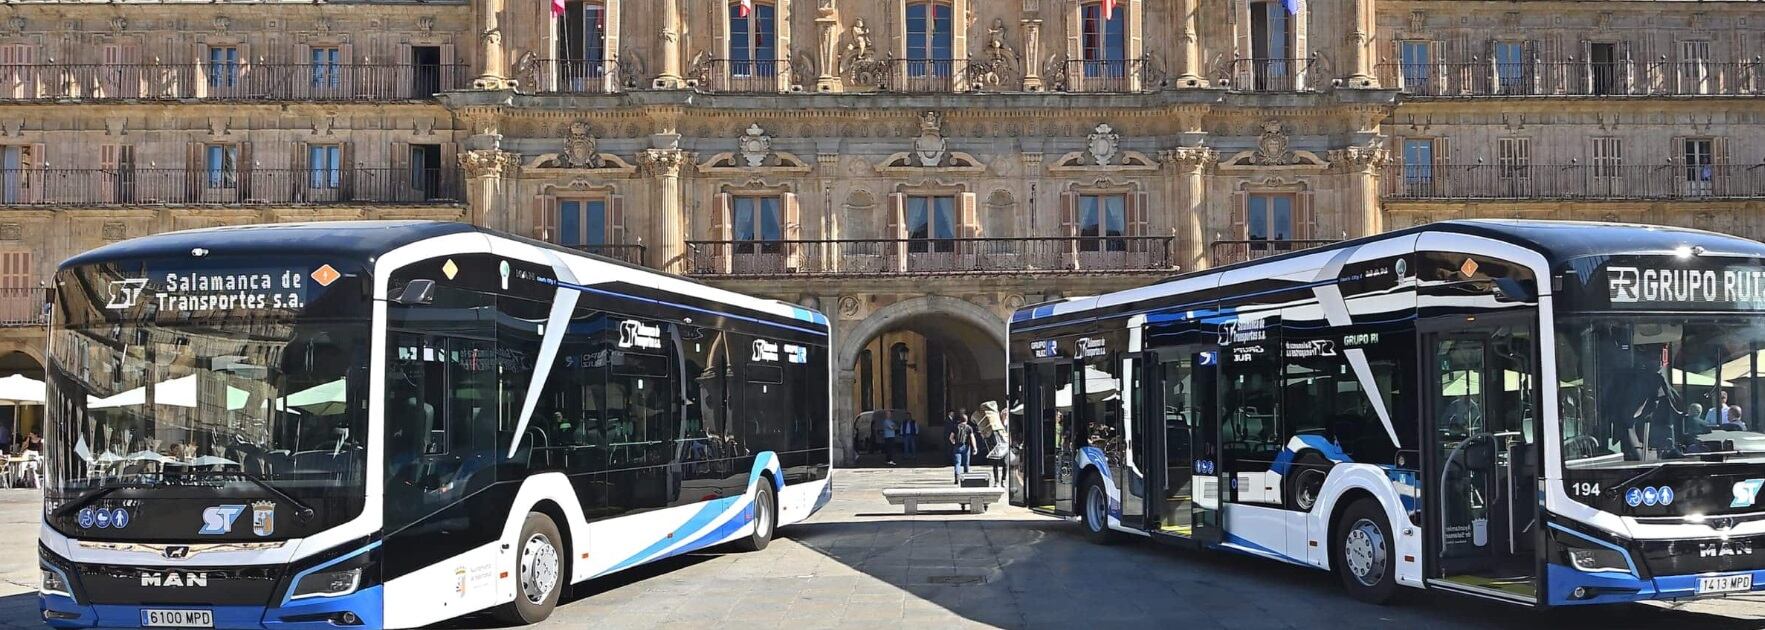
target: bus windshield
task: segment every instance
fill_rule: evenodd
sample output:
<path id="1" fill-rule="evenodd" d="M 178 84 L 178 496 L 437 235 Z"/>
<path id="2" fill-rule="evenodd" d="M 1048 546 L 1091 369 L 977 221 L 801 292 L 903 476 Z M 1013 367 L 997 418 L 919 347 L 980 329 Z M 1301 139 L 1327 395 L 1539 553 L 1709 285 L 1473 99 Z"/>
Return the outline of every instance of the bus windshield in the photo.
<path id="1" fill-rule="evenodd" d="M 369 329 L 359 288 L 337 290 L 342 282 L 328 273 L 326 287 L 310 287 L 276 270 L 168 271 L 148 263 L 145 284 L 126 285 L 142 272 L 121 273 L 114 267 L 63 271 L 51 347 L 47 490 L 52 502 L 82 502 L 104 493 L 114 500 L 163 499 L 215 503 L 215 499 L 276 500 L 301 510 L 305 526 L 345 521 L 359 513 L 365 486 L 368 434 L 364 407 Z"/>
<path id="2" fill-rule="evenodd" d="M 1565 468 L 1574 469 L 1629 468 L 1671 462 L 1729 461 L 1765 457 L 1765 433 L 1760 432 L 1761 417 L 1753 417 L 1765 388 L 1759 377 L 1765 367 L 1765 328 L 1755 316 L 1714 316 L 1612 315 L 1570 318 L 1559 324 L 1557 349 Z"/>

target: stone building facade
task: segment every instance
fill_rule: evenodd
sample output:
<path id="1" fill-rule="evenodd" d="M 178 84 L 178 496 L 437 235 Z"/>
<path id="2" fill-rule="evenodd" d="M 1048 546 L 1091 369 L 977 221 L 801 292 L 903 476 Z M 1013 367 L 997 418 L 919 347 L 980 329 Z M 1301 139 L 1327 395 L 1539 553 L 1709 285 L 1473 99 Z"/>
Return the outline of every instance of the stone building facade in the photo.
<path id="1" fill-rule="evenodd" d="M 558 17 L 549 2 L 36 2 L 0 4 L 0 295 L 0 370 L 41 372 L 43 293 L 57 261 L 109 241 L 178 228 L 258 222 L 384 218 L 464 220 L 685 274 L 728 288 L 818 307 L 836 321 L 837 419 L 864 409 L 904 408 L 925 419 L 1001 392 L 1003 319 L 1020 304 L 1129 287 L 1168 275 L 1457 216 L 1667 222 L 1765 237 L 1765 5 L 1756 2 L 1343 0 L 1301 2 L 1296 13 L 1280 0 L 988 0 L 568 0 Z"/>

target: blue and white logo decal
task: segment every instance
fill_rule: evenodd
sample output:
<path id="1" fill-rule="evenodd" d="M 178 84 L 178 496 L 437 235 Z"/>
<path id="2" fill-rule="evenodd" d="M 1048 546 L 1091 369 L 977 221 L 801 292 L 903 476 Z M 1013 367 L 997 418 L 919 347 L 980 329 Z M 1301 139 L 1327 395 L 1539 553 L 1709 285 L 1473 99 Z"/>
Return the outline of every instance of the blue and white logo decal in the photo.
<path id="1" fill-rule="evenodd" d="M 88 529 L 94 527 L 96 521 L 94 508 L 87 507 L 81 509 L 77 515 L 77 519 L 78 525 L 82 528 Z"/>
<path id="2" fill-rule="evenodd" d="M 1732 488 L 1733 499 L 1729 507 L 1734 508 L 1750 507 L 1754 505 L 1761 487 L 1765 485 L 1765 479 L 1748 479 L 1734 484 Z"/>
<path id="3" fill-rule="evenodd" d="M 230 533 L 234 522 L 246 509 L 246 505 L 228 505 L 212 506 L 204 510 L 202 516 L 203 524 L 197 534 L 204 535 L 221 535 Z"/>
<path id="4" fill-rule="evenodd" d="M 1204 366 L 1218 365 L 1218 352 L 1205 351 L 1198 354 L 1200 355 L 1199 365 Z"/>
<path id="5" fill-rule="evenodd" d="M 1648 506 L 1653 506 L 1657 504 L 1659 499 L 1659 490 L 1655 487 L 1648 487 L 1643 490 L 1643 503 Z"/>
<path id="6" fill-rule="evenodd" d="M 129 513 L 124 508 L 115 508 L 111 514 L 111 527 L 115 529 L 124 529 L 130 522 L 131 518 Z"/>
<path id="7" fill-rule="evenodd" d="M 1659 504 L 1663 506 L 1669 505 L 1673 502 L 1675 495 L 1674 490 L 1668 486 L 1662 486 L 1659 490 Z"/>
<path id="8" fill-rule="evenodd" d="M 1640 488 L 1632 487 L 1626 491 L 1625 498 L 1626 503 L 1631 507 L 1637 507 L 1641 505 L 1643 501 L 1643 492 Z"/>

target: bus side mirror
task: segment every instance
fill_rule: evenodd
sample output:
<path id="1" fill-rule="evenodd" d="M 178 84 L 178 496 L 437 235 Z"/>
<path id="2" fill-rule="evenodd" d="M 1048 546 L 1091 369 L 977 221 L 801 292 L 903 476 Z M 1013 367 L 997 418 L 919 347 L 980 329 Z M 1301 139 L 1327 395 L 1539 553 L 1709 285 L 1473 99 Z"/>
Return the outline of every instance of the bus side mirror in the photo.
<path id="1" fill-rule="evenodd" d="M 433 303 L 436 286 L 434 280 L 422 279 L 417 279 L 411 281 L 395 292 L 391 299 L 395 303 L 403 305 L 425 305 Z"/>

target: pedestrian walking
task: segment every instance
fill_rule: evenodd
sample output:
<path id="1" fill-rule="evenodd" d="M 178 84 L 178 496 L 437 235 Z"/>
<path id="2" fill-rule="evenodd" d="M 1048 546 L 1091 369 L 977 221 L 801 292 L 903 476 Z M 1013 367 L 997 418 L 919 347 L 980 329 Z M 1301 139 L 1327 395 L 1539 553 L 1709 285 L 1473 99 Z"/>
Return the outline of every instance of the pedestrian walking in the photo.
<path id="1" fill-rule="evenodd" d="M 974 424 L 969 421 L 966 416 L 957 416 L 953 427 L 949 434 L 949 438 L 953 453 L 954 479 L 957 484 L 961 484 L 961 476 L 969 471 L 971 454 L 976 450 L 976 432 Z"/>
<path id="2" fill-rule="evenodd" d="M 990 466 L 990 475 L 995 485 L 1004 485 L 1006 457 L 1008 453 L 1005 428 L 997 407 L 997 403 L 993 401 L 985 401 L 981 406 L 978 416 L 977 428 L 986 439 L 984 443 L 986 450 L 984 456 Z"/>
<path id="3" fill-rule="evenodd" d="M 896 458 L 898 436 L 898 426 L 892 415 L 883 417 L 881 428 L 885 458 L 888 465 L 897 465 Z"/>
<path id="4" fill-rule="evenodd" d="M 920 428 L 916 419 L 909 413 L 903 425 L 901 433 L 903 451 L 906 456 L 916 458 L 918 438 L 920 434 Z"/>

